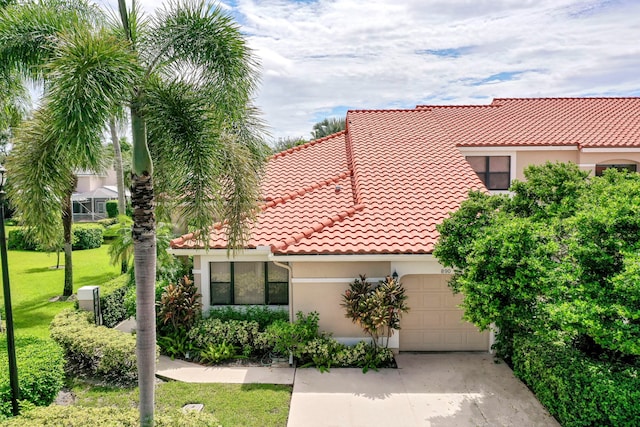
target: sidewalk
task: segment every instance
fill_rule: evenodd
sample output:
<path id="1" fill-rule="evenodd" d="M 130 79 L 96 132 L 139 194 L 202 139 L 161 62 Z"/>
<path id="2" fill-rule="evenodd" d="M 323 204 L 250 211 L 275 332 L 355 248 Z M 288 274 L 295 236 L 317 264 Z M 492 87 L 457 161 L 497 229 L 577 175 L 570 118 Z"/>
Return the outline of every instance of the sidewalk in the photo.
<path id="1" fill-rule="evenodd" d="M 232 383 L 237 384 L 250 383 L 294 385 L 295 368 L 248 367 L 209 367 L 180 360 L 172 360 L 166 356 L 161 356 L 156 367 L 156 376 L 160 378 L 193 383 Z"/>

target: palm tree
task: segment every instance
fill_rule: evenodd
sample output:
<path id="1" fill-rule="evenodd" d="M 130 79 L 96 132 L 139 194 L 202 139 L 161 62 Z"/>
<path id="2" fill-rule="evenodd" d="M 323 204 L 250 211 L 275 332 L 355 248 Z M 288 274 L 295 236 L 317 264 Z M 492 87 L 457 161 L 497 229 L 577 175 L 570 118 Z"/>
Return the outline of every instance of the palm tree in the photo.
<path id="1" fill-rule="evenodd" d="M 9 6 L 0 11 L 0 55 L 7 71 L 45 84 L 45 96 L 40 109 L 29 122 L 16 132 L 13 149 L 6 165 L 13 181 L 9 193 L 14 207 L 35 238 L 45 247 L 58 240 L 62 228 L 65 265 L 63 296 L 70 296 L 73 291 L 72 260 L 72 210 L 71 195 L 75 189 L 77 180 L 74 172 L 80 168 L 97 172 L 104 168 L 100 127 L 86 131 L 79 124 L 79 120 L 68 120 L 75 114 L 95 126 L 101 126 L 100 106 L 87 96 L 90 89 L 107 91 L 111 103 L 129 89 L 119 81 L 123 74 L 133 81 L 133 67 L 119 67 L 118 61 L 125 60 L 134 65 L 130 54 L 117 56 L 115 46 L 123 44 L 116 36 L 103 29 L 93 27 L 97 14 L 91 6 L 81 1 L 72 2 L 62 0 L 31 4 L 17 4 Z M 83 68 L 73 61 L 87 56 L 82 47 L 88 44 L 93 48 L 93 61 L 108 60 L 97 73 Z M 71 93 L 70 74 L 77 70 L 87 71 L 83 77 L 87 86 L 82 93 Z M 82 104 L 88 101 L 94 103 L 86 108 Z M 75 96 L 85 98 L 76 101 Z"/>
<path id="2" fill-rule="evenodd" d="M 104 30 L 95 21 L 56 32 L 48 40 L 54 40 L 54 56 L 36 62 L 47 79 L 42 109 L 27 128 L 47 156 L 55 152 L 78 156 L 79 164 L 90 165 L 94 137 L 102 131 L 118 105 L 129 105 L 133 142 L 132 184 L 134 261 L 137 303 L 137 346 L 141 425 L 153 425 L 155 358 L 155 279 L 156 245 L 155 215 L 166 217 L 172 210 L 179 209 L 191 228 L 206 237 L 213 222 L 222 221 L 231 248 L 241 246 L 247 234 L 248 224 L 253 218 L 259 196 L 258 177 L 265 157 L 261 126 L 250 100 L 257 81 L 256 64 L 236 24 L 223 10 L 200 1 L 173 2 L 150 19 L 145 19 L 135 7 L 127 9 L 124 0 L 119 0 L 121 27 Z M 33 45 L 10 49 L 6 34 L 18 34 L 36 45 L 47 41 L 32 38 L 18 22 L 5 32 L 6 24 L 0 18 L 0 60 L 26 69 L 21 59 L 34 51 Z M 61 169 L 52 163 L 43 167 L 38 167 L 43 201 L 60 200 L 59 185 L 63 178 L 49 173 L 46 166 Z M 112 50 L 99 59 L 101 40 L 110 39 Z M 29 3 L 33 15 L 52 0 Z M 42 13 L 39 20 L 56 18 Z M 87 84 L 88 77 L 101 85 Z M 51 190 L 56 190 L 56 198 L 50 198 Z"/>
<path id="3" fill-rule="evenodd" d="M 344 118 L 325 118 L 325 119 L 315 124 L 314 125 L 311 134 L 314 139 L 318 139 L 341 131 L 346 128 L 346 122 Z"/>

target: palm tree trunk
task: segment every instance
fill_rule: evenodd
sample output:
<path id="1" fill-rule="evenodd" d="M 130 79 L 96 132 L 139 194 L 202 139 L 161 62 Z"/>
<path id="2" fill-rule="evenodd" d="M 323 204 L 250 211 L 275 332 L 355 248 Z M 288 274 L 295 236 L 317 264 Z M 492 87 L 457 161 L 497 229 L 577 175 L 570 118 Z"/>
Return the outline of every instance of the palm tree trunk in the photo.
<path id="1" fill-rule="evenodd" d="M 121 149 L 116 127 L 115 119 L 111 118 L 109 125 L 111 134 L 113 149 L 114 147 L 114 159 L 117 182 L 118 198 L 118 214 L 123 216 L 126 212 L 125 189 L 124 184 L 123 167 Z"/>
<path id="2" fill-rule="evenodd" d="M 144 427 L 153 427 L 154 409 L 155 366 L 156 351 L 155 298 L 156 252 L 155 211 L 151 161 L 146 143 L 146 132 L 145 123 L 134 103 L 131 108 L 132 131 L 133 141 L 133 166 L 131 194 L 134 212 L 132 234 L 132 238 L 134 245 L 134 267 L 136 287 L 137 347 L 137 363 L 139 379 L 140 413 L 140 425 Z"/>
<path id="3" fill-rule="evenodd" d="M 73 281 L 72 258 L 72 229 L 73 217 L 71 196 L 73 192 L 77 179 L 74 175 L 74 185 L 67 192 L 63 200 L 62 207 L 62 215 L 63 231 L 65 267 L 64 282 L 63 296 L 68 297 L 72 295 L 73 291 Z"/>

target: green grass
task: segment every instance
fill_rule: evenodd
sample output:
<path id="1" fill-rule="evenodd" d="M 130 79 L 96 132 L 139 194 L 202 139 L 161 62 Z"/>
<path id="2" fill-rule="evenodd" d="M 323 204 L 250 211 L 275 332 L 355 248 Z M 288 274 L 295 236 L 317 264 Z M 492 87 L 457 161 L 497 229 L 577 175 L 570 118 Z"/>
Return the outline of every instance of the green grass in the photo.
<path id="1" fill-rule="evenodd" d="M 73 306 L 73 302 L 50 302 L 49 300 L 62 294 L 64 283 L 64 268 L 55 269 L 57 257 L 55 253 L 49 254 L 40 252 L 24 251 L 8 251 L 8 263 L 10 274 L 10 283 L 15 335 L 31 335 L 45 338 L 49 336 L 48 327 L 51 320 L 60 310 Z M 109 265 L 108 245 L 103 244 L 100 248 L 73 252 L 74 294 L 81 286 L 92 285 L 100 285 L 103 293 L 105 283 L 119 276 L 119 267 Z M 4 294 L 0 298 L 0 303 L 4 313 Z M 61 265 L 65 258 L 61 253 Z"/>
<path id="2" fill-rule="evenodd" d="M 180 408 L 189 403 L 203 403 L 204 411 L 215 415 L 223 426 L 258 426 L 267 427 L 286 426 L 288 417 L 291 394 L 291 386 L 256 384 L 198 384 L 175 382 L 168 382 L 157 385 L 156 390 L 156 411 L 160 413 Z M 76 405 L 83 407 L 95 407 L 112 406 L 120 408 L 136 408 L 138 403 L 138 388 L 125 389 L 110 387 L 91 386 L 83 383 L 75 385 L 72 389 L 76 397 Z"/>

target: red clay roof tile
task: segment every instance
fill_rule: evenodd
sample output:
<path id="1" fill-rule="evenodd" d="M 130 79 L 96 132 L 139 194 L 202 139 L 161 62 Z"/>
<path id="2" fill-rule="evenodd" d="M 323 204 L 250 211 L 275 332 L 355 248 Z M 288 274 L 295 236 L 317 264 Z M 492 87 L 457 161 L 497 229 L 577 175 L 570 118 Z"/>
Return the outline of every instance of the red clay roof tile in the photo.
<path id="1" fill-rule="evenodd" d="M 640 98 L 564 98 L 512 99 L 494 99 L 491 105 L 475 106 L 419 106 L 413 110 L 368 110 L 347 112 L 345 131 L 278 153 L 269 159 L 262 185 L 264 202 L 246 247 L 271 246 L 271 251 L 280 254 L 330 254 L 431 253 L 438 236 L 436 226 L 465 199 L 470 189 L 485 189 L 456 146 L 573 145 L 581 147 L 640 147 Z M 212 230 L 208 244 L 210 248 L 226 248 L 226 237 L 219 223 Z M 172 248 L 202 248 L 203 244 L 190 234 L 171 241 Z"/>

